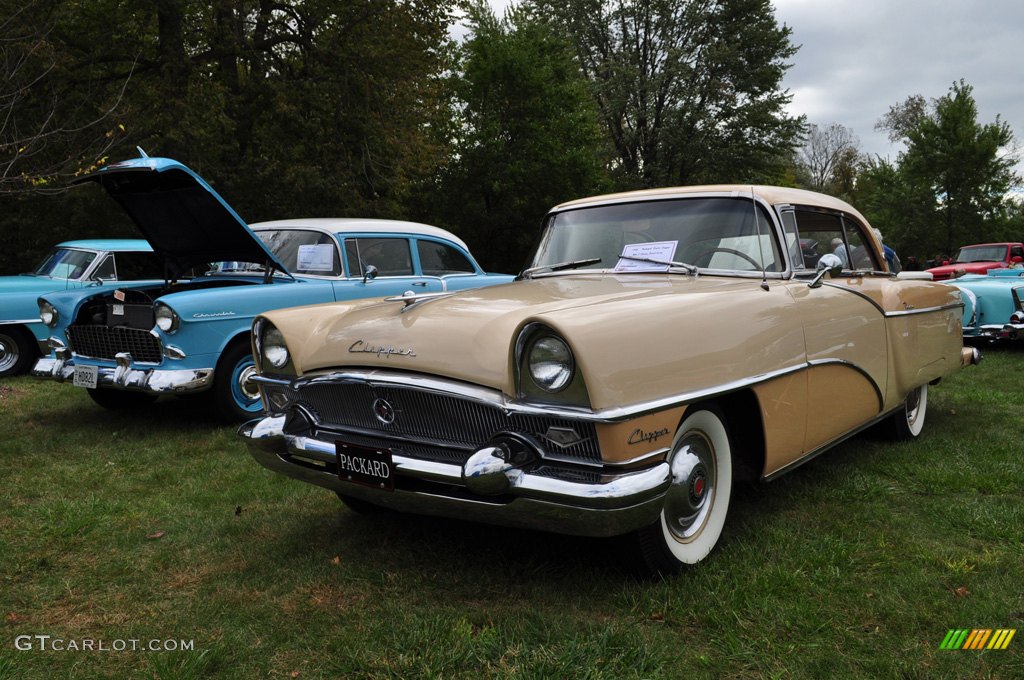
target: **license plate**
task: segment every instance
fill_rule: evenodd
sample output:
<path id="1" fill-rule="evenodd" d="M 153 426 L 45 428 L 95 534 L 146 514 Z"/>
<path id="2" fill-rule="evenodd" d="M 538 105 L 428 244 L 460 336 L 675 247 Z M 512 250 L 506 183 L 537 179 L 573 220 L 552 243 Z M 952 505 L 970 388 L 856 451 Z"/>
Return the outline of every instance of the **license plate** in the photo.
<path id="1" fill-rule="evenodd" d="M 91 365 L 74 366 L 73 385 L 75 386 L 96 389 L 98 381 L 98 367 Z"/>
<path id="2" fill-rule="evenodd" d="M 379 449 L 341 442 L 336 442 L 336 448 L 338 468 L 338 475 L 341 480 L 385 490 L 394 491 L 394 467 L 391 449 Z"/>

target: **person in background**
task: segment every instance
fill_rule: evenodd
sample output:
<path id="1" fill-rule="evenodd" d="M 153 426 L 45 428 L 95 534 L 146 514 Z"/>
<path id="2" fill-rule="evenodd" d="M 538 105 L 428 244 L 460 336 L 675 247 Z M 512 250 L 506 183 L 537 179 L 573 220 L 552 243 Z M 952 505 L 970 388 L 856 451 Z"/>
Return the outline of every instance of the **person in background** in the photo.
<path id="1" fill-rule="evenodd" d="M 915 256 L 911 255 L 908 258 L 903 268 L 907 271 L 920 271 L 921 267 L 919 262 Z"/>
<path id="2" fill-rule="evenodd" d="M 873 228 L 874 234 L 878 239 L 882 246 L 885 259 L 888 265 L 889 271 L 893 273 L 898 273 L 902 270 L 902 266 L 900 262 L 899 258 L 894 249 L 884 243 L 883 236 L 879 229 Z"/>
<path id="3" fill-rule="evenodd" d="M 830 244 L 833 249 L 833 254 L 837 255 L 842 262 L 843 268 L 845 269 L 849 268 L 850 264 L 847 249 L 842 239 L 837 237 L 838 238 L 833 238 Z"/>

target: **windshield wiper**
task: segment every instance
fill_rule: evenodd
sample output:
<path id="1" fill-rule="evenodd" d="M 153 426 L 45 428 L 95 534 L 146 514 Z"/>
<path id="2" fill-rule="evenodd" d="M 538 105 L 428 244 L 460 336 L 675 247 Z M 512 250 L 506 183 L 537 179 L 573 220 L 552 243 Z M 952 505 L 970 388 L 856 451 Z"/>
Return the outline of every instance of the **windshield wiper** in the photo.
<path id="1" fill-rule="evenodd" d="M 531 278 L 534 273 L 546 270 L 552 272 L 573 269 L 599 263 L 603 260 L 599 257 L 564 262 L 548 265 L 544 265 L 533 267 L 523 270 L 517 278 L 522 279 L 527 278 Z"/>
<path id="2" fill-rule="evenodd" d="M 618 255 L 620 259 L 643 262 L 673 267 L 682 268 L 692 275 L 697 275 L 698 271 L 698 267 L 688 263 L 664 260 L 652 258 L 623 255 Z"/>

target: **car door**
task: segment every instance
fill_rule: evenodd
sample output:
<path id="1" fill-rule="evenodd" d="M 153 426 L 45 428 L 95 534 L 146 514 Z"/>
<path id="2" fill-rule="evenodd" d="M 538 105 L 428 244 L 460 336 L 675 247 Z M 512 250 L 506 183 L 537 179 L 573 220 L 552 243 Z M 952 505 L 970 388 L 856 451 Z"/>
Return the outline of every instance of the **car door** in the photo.
<path id="1" fill-rule="evenodd" d="M 449 291 L 456 291 L 477 287 L 481 284 L 478 276 L 482 273 L 465 252 L 453 245 L 438 240 L 419 238 L 415 242 L 415 248 L 420 270 L 424 276 L 437 278 L 443 289 Z"/>
<path id="2" fill-rule="evenodd" d="M 341 300 L 366 297 L 380 297 L 404 294 L 410 291 L 417 294 L 443 291 L 441 278 L 425 276 L 417 272 L 410 239 L 404 236 L 367 234 L 345 236 L 343 240 L 346 265 L 346 279 L 335 283 L 336 299 Z"/>
<path id="3" fill-rule="evenodd" d="M 798 308 L 804 329 L 807 365 L 807 419 L 803 454 L 810 453 L 844 435 L 880 414 L 884 407 L 889 363 L 885 313 L 878 302 L 882 295 L 882 282 L 888 278 L 859 274 L 858 270 L 881 270 L 877 253 L 862 224 L 849 216 L 826 210 L 788 207 L 780 212 L 787 232 L 796 231 L 799 247 L 790 249 L 797 276 L 787 284 Z M 843 274 L 813 288 L 808 285 L 818 260 L 827 253 L 837 254 L 844 263 Z"/>

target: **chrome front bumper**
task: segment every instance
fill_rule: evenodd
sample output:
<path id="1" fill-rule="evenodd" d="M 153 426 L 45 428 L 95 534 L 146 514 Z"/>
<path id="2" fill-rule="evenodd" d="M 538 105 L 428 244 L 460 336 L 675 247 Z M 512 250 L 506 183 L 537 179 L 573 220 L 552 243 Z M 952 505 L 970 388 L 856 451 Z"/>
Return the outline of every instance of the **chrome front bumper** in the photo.
<path id="1" fill-rule="evenodd" d="M 238 431 L 255 460 L 268 469 L 355 498 L 398 511 L 473 520 L 486 523 L 586 536 L 617 536 L 657 521 L 671 480 L 669 465 L 664 461 L 644 470 L 603 474 L 600 482 L 584 482 L 548 474 L 537 474 L 516 467 L 496 456 L 492 447 L 481 447 L 463 465 L 422 460 L 394 454 L 396 490 L 386 491 L 341 480 L 337 473 L 336 442 L 283 433 L 284 416 L 270 416 L 245 423 Z"/>
<path id="2" fill-rule="evenodd" d="M 159 394 L 191 393 L 208 389 L 213 382 L 214 368 L 186 369 L 148 369 L 132 368 L 130 355 L 118 355 L 116 367 L 98 366 L 97 387 L 127 389 Z M 31 375 L 38 378 L 49 379 L 61 382 L 72 381 L 74 377 L 75 365 L 73 357 L 66 359 L 51 356 L 39 359 L 31 370 Z"/>

